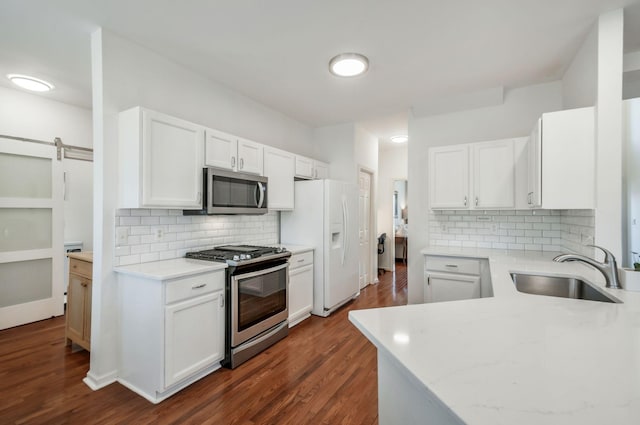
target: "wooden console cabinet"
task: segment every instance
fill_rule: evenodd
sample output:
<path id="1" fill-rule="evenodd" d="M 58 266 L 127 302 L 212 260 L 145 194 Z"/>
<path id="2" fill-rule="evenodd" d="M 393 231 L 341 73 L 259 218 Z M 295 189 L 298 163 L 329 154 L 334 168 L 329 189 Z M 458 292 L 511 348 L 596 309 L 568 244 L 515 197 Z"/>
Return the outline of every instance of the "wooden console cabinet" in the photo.
<path id="1" fill-rule="evenodd" d="M 66 328 L 65 332 L 66 340 L 66 344 L 69 345 L 73 342 L 90 352 L 91 322 L 92 278 L 92 252 L 78 252 L 66 254 L 69 258 L 69 278 L 67 292 L 66 323 Z"/>

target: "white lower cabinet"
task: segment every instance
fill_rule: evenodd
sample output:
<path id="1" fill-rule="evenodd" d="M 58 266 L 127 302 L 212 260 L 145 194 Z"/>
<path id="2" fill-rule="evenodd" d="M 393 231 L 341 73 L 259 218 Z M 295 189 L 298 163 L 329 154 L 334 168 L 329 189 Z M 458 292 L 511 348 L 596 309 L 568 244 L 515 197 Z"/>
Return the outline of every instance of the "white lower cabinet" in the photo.
<path id="1" fill-rule="evenodd" d="M 288 319 L 289 323 L 289 327 L 293 327 L 310 316 L 313 306 L 313 278 L 314 274 L 313 267 L 313 251 L 295 253 L 290 259 L 289 274 L 289 315 Z"/>
<path id="2" fill-rule="evenodd" d="M 118 381 L 155 404 L 161 401 L 220 367 L 220 362 L 224 357 L 225 302 L 224 295 L 225 271 L 221 270 L 165 280 L 161 280 L 127 274 L 119 274 L 121 309 L 121 366 Z"/>
<path id="3" fill-rule="evenodd" d="M 426 256 L 425 261 L 424 292 L 424 302 L 433 302 L 450 301 L 480 298 L 488 295 L 482 293 L 481 270 L 481 260 L 465 258 L 432 256 Z"/>

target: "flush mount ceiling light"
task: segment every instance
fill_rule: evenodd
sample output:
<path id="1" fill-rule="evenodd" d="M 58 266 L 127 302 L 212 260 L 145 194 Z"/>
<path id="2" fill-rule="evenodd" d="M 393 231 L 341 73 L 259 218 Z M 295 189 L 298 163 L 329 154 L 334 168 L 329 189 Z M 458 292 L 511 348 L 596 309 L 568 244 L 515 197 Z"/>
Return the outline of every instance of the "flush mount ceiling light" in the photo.
<path id="1" fill-rule="evenodd" d="M 332 58 L 329 63 L 329 69 L 332 74 L 342 77 L 354 77 L 362 74 L 367 71 L 369 64 L 368 59 L 363 55 L 356 53 L 343 53 Z"/>
<path id="2" fill-rule="evenodd" d="M 31 91 L 42 92 L 51 91 L 54 87 L 54 85 L 46 81 L 33 77 L 25 75 L 14 74 L 6 75 L 8 79 L 18 86 Z"/>
<path id="3" fill-rule="evenodd" d="M 391 141 L 392 141 L 395 143 L 403 143 L 408 141 L 408 136 L 406 135 L 397 135 L 391 137 Z"/>

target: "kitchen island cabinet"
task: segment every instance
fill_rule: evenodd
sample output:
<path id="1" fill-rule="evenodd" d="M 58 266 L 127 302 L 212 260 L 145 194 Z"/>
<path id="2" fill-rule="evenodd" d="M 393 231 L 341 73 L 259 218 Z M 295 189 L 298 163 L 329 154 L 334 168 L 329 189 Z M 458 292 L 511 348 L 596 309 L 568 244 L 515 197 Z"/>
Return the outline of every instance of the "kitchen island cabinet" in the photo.
<path id="1" fill-rule="evenodd" d="M 551 260 L 556 253 L 446 248 L 433 247 L 422 250 L 423 255 L 452 255 L 457 257 L 484 258 L 489 260 L 494 297 L 469 300 L 354 311 L 349 312 L 350 321 L 378 348 L 379 425 L 432 423 L 443 424 L 492 425 L 509 424 L 530 425 L 539 424 L 584 425 L 610 423 L 625 425 L 637 424 L 640 417 L 640 387 L 636 384 L 640 371 L 640 358 L 634 336 L 640 334 L 640 293 L 604 288 L 604 278 L 599 272 L 579 263 L 556 263 Z M 510 277 L 511 272 L 577 276 L 593 284 L 622 303 L 607 303 L 518 293 Z"/>
<path id="2" fill-rule="evenodd" d="M 91 252 L 74 252 L 66 254 L 69 259 L 69 275 L 67 293 L 66 321 L 65 328 L 66 344 L 69 345 L 75 343 L 90 352 L 91 328 L 92 279 L 93 256 Z"/>
<path id="3" fill-rule="evenodd" d="M 116 269 L 119 274 L 121 309 L 121 367 L 118 381 L 152 402 L 157 403 L 219 368 L 224 355 L 225 305 L 224 287 L 225 281 L 225 264 L 180 258 L 170 260 L 120 267 Z"/>

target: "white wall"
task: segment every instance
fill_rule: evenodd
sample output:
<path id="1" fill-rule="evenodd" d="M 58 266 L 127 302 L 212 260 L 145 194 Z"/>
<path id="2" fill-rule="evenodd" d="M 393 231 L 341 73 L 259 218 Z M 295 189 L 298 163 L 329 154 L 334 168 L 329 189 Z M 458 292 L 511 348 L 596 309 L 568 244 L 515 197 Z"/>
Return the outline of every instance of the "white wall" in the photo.
<path id="1" fill-rule="evenodd" d="M 0 87 L 0 134 L 54 142 L 54 138 L 59 137 L 65 144 L 92 148 L 92 123 L 90 110 L 47 99 L 45 95 L 37 95 L 7 88 Z M 92 163 L 67 159 L 63 159 L 63 169 L 66 174 L 66 193 L 64 205 L 64 240 L 83 241 L 85 250 L 91 250 L 93 246 L 92 211 Z"/>
<path id="2" fill-rule="evenodd" d="M 330 163 L 330 175 L 331 179 L 346 181 L 357 182 L 357 171 L 354 154 L 355 126 L 351 123 L 341 124 L 313 129 L 314 147 L 313 156 Z"/>
<path id="3" fill-rule="evenodd" d="M 598 26 L 594 25 L 570 65 L 565 72 L 562 81 L 563 109 L 570 109 L 595 105 L 597 93 L 597 78 Z"/>
<path id="4" fill-rule="evenodd" d="M 100 30 L 92 35 L 92 58 L 94 117 L 95 166 L 94 265 L 91 367 L 85 382 L 93 388 L 99 388 L 112 382 L 118 377 L 119 327 L 117 315 L 117 279 L 113 271 L 115 242 L 117 173 L 117 113 L 134 106 L 142 106 L 296 153 L 313 156 L 312 129 L 223 86 L 207 79 L 157 54 L 105 30 Z"/>
<path id="5" fill-rule="evenodd" d="M 408 272 L 409 303 L 422 302 L 423 259 L 419 251 L 429 244 L 428 231 L 429 210 L 427 189 L 428 185 L 428 148 L 434 146 L 485 141 L 515 137 L 528 136 L 535 121 L 542 113 L 562 109 L 562 90 L 560 81 L 545 84 L 530 86 L 507 91 L 503 105 L 420 118 L 411 117 L 409 121 L 408 170 L 408 196 L 411 207 L 410 212 Z"/>

